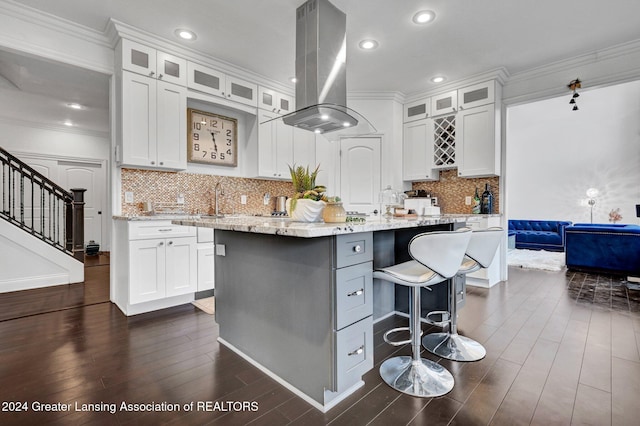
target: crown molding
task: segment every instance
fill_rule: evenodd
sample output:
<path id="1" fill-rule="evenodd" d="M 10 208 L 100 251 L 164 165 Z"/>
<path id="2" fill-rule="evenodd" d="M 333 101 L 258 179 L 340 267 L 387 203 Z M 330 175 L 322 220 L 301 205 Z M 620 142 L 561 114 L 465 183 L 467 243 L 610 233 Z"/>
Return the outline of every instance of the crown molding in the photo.
<path id="1" fill-rule="evenodd" d="M 506 85 L 531 80 L 566 71 L 570 71 L 575 68 L 601 61 L 605 61 L 640 53 L 640 39 L 618 45 L 569 58 L 562 60 L 553 62 L 513 74 Z"/>
<path id="2" fill-rule="evenodd" d="M 347 94 L 347 100 L 389 100 L 401 103 L 405 103 L 405 95 L 399 92 L 377 92 L 355 91 L 349 91 Z"/>
<path id="3" fill-rule="evenodd" d="M 496 80 L 500 85 L 504 85 L 509 79 L 509 73 L 506 68 L 501 67 L 495 69 L 476 74 L 465 78 L 452 81 L 440 85 L 436 88 L 418 92 L 414 92 L 406 95 L 405 102 L 413 101 L 439 94 L 464 87 L 484 82 L 490 80 Z"/>
<path id="4" fill-rule="evenodd" d="M 504 104 L 513 105 L 555 97 L 568 93 L 566 85 L 569 80 L 578 77 L 582 80 L 583 90 L 623 83 L 640 79 L 640 39 L 638 39 L 610 47 L 554 62 L 516 73 L 512 76 L 504 87 L 503 100 Z"/>
<path id="5" fill-rule="evenodd" d="M 0 33 L 0 45 L 14 52 L 22 52 L 108 74 L 113 74 L 113 58 L 112 49 L 109 42 L 103 33 L 90 28 L 36 9 L 23 5 L 11 0 L 0 0 L 0 16 L 3 16 L 3 20 L 6 31 Z M 40 30 L 44 29 L 46 33 L 36 38 L 24 37 L 32 28 Z M 83 48 L 90 48 L 93 54 L 89 56 L 82 53 Z"/>
<path id="6" fill-rule="evenodd" d="M 111 18 L 105 31 L 106 36 L 110 41 L 112 49 L 114 48 L 122 37 L 148 46 L 175 54 L 178 56 L 201 65 L 213 68 L 256 83 L 288 94 L 294 94 L 294 87 L 293 82 L 289 85 L 271 79 L 265 76 L 249 70 L 240 67 L 174 41 L 159 37 L 153 34 Z"/>

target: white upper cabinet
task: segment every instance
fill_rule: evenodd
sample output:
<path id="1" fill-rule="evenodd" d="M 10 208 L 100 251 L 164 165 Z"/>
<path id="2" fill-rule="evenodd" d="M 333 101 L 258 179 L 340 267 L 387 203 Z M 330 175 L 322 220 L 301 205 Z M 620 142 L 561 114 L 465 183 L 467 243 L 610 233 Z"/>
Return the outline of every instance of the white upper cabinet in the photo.
<path id="1" fill-rule="evenodd" d="M 439 95 L 431 97 L 431 117 L 446 114 L 456 113 L 458 106 L 458 90 L 454 90 L 449 92 Z"/>
<path id="2" fill-rule="evenodd" d="M 458 104 L 460 109 L 466 109 L 489 104 L 495 102 L 495 95 L 496 89 L 495 80 L 486 82 L 466 87 L 458 90 Z"/>
<path id="3" fill-rule="evenodd" d="M 186 169 L 186 89 L 180 86 L 129 72 L 122 71 L 122 86 L 120 96 L 121 101 L 119 106 L 121 125 L 121 134 L 119 143 L 122 151 L 122 158 L 121 165 L 161 169 Z"/>
<path id="4" fill-rule="evenodd" d="M 405 104 L 404 105 L 403 122 L 409 122 L 423 119 L 427 118 L 430 114 L 430 98 L 426 98 L 420 100 Z"/>
<path id="5" fill-rule="evenodd" d="M 189 61 L 187 64 L 187 88 L 221 97 L 235 101 L 250 106 L 256 107 L 258 100 L 258 87 L 256 84 L 236 78 L 223 72 Z"/>
<path id="6" fill-rule="evenodd" d="M 472 177 L 495 176 L 500 175 L 501 144 L 500 139 L 500 120 L 496 120 L 496 104 L 490 104 L 461 111 L 457 114 L 457 137 L 459 141 L 457 149 L 458 177 Z"/>
<path id="7" fill-rule="evenodd" d="M 257 105 L 258 86 L 256 84 L 227 75 L 226 78 L 226 87 L 224 95 L 229 99 L 237 102 L 256 107 Z"/>
<path id="8" fill-rule="evenodd" d="M 293 163 L 293 127 L 286 125 L 280 120 L 269 121 L 279 116 L 275 113 L 259 112 L 258 145 L 258 176 L 273 179 L 290 179 L 290 174 L 287 165 Z"/>
<path id="9" fill-rule="evenodd" d="M 409 181 L 439 180 L 439 172 L 433 169 L 433 146 L 434 144 L 433 119 L 424 119 L 404 124 L 403 133 L 403 180 Z"/>
<path id="10" fill-rule="evenodd" d="M 261 86 L 260 85 L 258 93 L 258 107 L 265 110 L 283 115 L 293 112 L 293 97 Z"/>
<path id="11" fill-rule="evenodd" d="M 187 84 L 186 72 L 187 66 L 187 60 L 126 39 L 122 39 L 121 58 L 123 69 L 149 77 L 165 81 L 183 86 Z"/>
<path id="12" fill-rule="evenodd" d="M 226 89 L 224 73 L 189 61 L 187 64 L 187 88 L 199 91 L 217 96 L 224 97 L 224 93 Z"/>

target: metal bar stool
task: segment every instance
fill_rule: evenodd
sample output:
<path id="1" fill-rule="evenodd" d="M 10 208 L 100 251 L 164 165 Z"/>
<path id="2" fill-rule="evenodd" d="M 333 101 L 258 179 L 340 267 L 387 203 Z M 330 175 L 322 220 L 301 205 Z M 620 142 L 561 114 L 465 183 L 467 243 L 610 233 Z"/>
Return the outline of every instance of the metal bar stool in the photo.
<path id="1" fill-rule="evenodd" d="M 426 397 L 434 397 L 446 394 L 453 388 L 454 380 L 450 372 L 435 362 L 420 357 L 420 306 L 420 288 L 442 282 L 455 276 L 463 259 L 471 234 L 469 228 L 462 228 L 456 231 L 436 232 L 424 233 L 416 236 L 409 242 L 409 253 L 413 260 L 374 271 L 373 277 L 411 287 L 410 322 L 412 356 L 398 356 L 385 360 L 380 367 L 380 375 L 388 385 L 399 391 L 413 396 Z M 409 342 L 398 342 L 398 344 L 404 344 Z"/>
<path id="2" fill-rule="evenodd" d="M 459 335 L 457 331 L 457 293 L 454 279 L 449 287 L 450 310 L 449 315 L 449 331 L 429 334 L 423 338 L 422 344 L 428 351 L 443 358 L 456 361 L 476 361 L 485 357 L 486 349 L 479 343 L 467 337 Z M 503 228 L 494 227 L 483 230 L 473 231 L 465 256 L 457 274 L 467 274 L 489 266 L 493 259 L 504 234 Z"/>

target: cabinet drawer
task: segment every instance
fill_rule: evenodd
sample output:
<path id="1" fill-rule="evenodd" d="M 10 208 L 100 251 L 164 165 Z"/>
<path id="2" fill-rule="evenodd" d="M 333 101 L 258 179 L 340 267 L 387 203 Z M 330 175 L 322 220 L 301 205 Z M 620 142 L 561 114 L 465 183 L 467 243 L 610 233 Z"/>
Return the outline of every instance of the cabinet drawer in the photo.
<path id="1" fill-rule="evenodd" d="M 213 228 L 203 227 L 197 227 L 197 241 L 198 243 L 202 243 L 213 242 L 214 240 L 214 230 Z"/>
<path id="2" fill-rule="evenodd" d="M 129 223 L 129 239 L 132 240 L 157 238 L 174 237 L 183 237 L 196 236 L 196 228 L 192 227 L 176 225 L 172 224 L 170 220 L 164 220 L 160 221 L 133 221 Z"/>
<path id="3" fill-rule="evenodd" d="M 335 391 L 340 392 L 346 389 L 361 380 L 362 375 L 373 368 L 373 321 L 371 316 L 337 332 L 336 333 L 336 360 L 335 379 L 336 387 Z"/>
<path id="4" fill-rule="evenodd" d="M 336 267 L 340 268 L 357 264 L 373 260 L 373 241 L 372 232 L 363 233 L 340 235 L 336 236 Z"/>
<path id="5" fill-rule="evenodd" d="M 367 262 L 336 270 L 336 330 L 339 330 L 364 318 L 373 314 L 373 281 L 372 276 L 373 266 L 373 262 Z"/>

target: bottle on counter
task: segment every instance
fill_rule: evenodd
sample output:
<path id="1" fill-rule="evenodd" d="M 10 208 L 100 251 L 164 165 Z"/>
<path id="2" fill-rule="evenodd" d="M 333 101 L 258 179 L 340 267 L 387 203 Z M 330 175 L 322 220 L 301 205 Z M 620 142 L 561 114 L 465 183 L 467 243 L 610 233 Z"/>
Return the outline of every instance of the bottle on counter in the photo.
<path id="1" fill-rule="evenodd" d="M 480 197 L 478 193 L 478 189 L 476 186 L 475 190 L 475 194 L 472 201 L 472 214 L 480 214 L 481 210 L 481 201 Z"/>
<path id="2" fill-rule="evenodd" d="M 490 189 L 490 185 L 487 183 L 485 187 L 485 190 L 482 195 L 480 213 L 483 214 L 493 214 L 493 195 Z"/>

